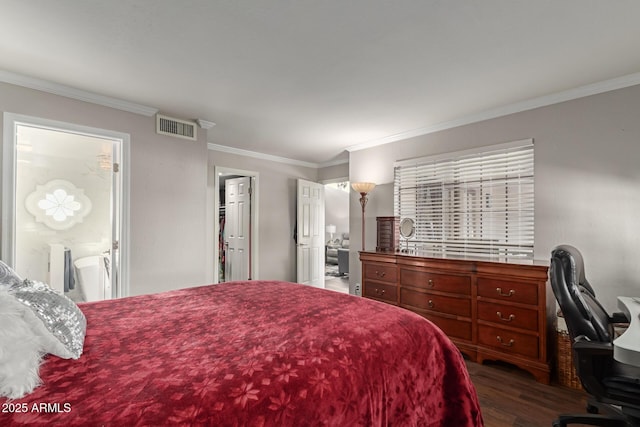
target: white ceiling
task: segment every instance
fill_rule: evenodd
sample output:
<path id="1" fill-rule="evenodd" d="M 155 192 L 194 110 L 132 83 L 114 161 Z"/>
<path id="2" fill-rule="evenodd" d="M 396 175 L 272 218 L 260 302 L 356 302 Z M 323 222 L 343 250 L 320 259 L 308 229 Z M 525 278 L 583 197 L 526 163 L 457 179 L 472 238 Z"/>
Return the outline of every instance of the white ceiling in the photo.
<path id="1" fill-rule="evenodd" d="M 0 69 L 152 107 L 179 118 L 208 120 L 217 124 L 207 132 L 211 143 L 319 164 L 328 164 L 345 157 L 347 148 L 400 139 L 497 111 L 511 112 L 508 106 L 526 106 L 531 99 L 553 99 L 553 94 L 622 77 L 626 85 L 640 83 L 640 0 L 563 0 L 197 0 L 0 0 Z"/>

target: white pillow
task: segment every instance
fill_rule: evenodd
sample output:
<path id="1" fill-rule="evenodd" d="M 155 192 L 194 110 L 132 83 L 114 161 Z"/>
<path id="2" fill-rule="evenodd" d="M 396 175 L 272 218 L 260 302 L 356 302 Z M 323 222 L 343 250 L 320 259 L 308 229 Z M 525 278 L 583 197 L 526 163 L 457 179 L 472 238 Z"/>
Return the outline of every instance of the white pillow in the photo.
<path id="1" fill-rule="evenodd" d="M 16 299 L 8 292 L 0 289 L 0 396 L 12 398 L 19 398 L 33 391 L 41 383 L 38 372 L 42 357 L 45 338 L 41 335 L 35 334 L 27 319 L 32 314 L 29 309 Z"/>

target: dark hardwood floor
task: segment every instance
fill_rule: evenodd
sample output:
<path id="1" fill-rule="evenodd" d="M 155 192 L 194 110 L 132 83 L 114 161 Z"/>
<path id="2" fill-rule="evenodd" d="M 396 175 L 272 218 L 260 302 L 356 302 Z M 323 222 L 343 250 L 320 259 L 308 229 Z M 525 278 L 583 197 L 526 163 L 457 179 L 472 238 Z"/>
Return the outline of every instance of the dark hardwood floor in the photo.
<path id="1" fill-rule="evenodd" d="M 536 382 L 531 375 L 524 371 L 509 365 L 495 363 L 481 365 L 468 361 L 467 366 L 478 395 L 486 427 L 527 427 L 550 426 L 559 413 L 586 413 L 587 394 L 583 391 L 561 386 L 555 383 L 549 386 Z"/>

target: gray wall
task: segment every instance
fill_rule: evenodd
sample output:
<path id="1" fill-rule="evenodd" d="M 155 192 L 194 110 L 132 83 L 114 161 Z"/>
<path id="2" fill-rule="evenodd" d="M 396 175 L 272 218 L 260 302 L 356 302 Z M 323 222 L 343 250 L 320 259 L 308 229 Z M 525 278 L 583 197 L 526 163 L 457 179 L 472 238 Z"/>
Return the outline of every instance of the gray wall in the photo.
<path id="1" fill-rule="evenodd" d="M 609 311 L 616 309 L 616 295 L 640 295 L 640 166 L 640 86 L 627 88 L 468 125 L 360 151 L 350 153 L 350 181 L 371 181 L 381 184 L 371 193 L 367 210 L 367 250 L 375 247 L 375 217 L 393 214 L 393 161 L 529 138 L 534 138 L 535 148 L 535 258 L 548 261 L 552 248 L 563 243 L 575 245 L 584 254 L 587 277 Z M 351 202 L 351 239 L 354 250 L 360 247 L 360 219 L 358 198 L 352 191 Z M 351 260 L 351 287 L 360 282 L 360 264 L 352 249 Z"/>
<path id="2" fill-rule="evenodd" d="M 193 142 L 155 134 L 155 117 L 148 117 L 7 84 L 0 83 L 0 111 L 26 115 L 126 133 L 131 135 L 130 156 L 130 294 L 135 295 L 203 284 L 206 280 L 205 258 L 206 236 L 202 231 L 205 227 L 206 213 L 207 156 L 206 131 L 198 129 L 198 141 Z"/>
<path id="3" fill-rule="evenodd" d="M 349 166 L 348 162 L 335 165 L 329 166 L 318 169 L 318 182 L 332 182 L 337 179 L 347 178 L 349 174 Z"/>

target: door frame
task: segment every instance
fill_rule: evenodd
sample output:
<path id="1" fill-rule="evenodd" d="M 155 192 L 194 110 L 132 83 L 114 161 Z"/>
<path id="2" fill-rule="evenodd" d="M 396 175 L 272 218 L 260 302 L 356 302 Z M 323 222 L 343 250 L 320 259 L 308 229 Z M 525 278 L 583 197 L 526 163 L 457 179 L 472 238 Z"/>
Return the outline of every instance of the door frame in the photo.
<path id="1" fill-rule="evenodd" d="M 220 207 L 220 202 L 219 191 L 220 181 L 219 177 L 223 174 L 230 174 L 252 178 L 251 211 L 251 249 L 250 253 L 251 263 L 251 276 L 252 280 L 259 280 L 259 274 L 258 250 L 259 246 L 259 174 L 258 172 L 220 166 L 214 166 L 213 216 L 212 220 L 214 225 L 212 240 L 213 252 L 212 275 L 212 283 L 219 284 L 219 278 L 218 272 L 219 264 L 219 255 L 218 238 L 220 230 L 220 217 L 219 213 Z"/>
<path id="2" fill-rule="evenodd" d="M 2 238 L 0 249 L 0 256 L 9 266 L 13 267 L 15 260 L 15 232 L 16 220 L 15 215 L 16 199 L 15 191 L 16 180 L 17 144 L 16 125 L 34 126 L 62 132 L 78 134 L 119 141 L 120 164 L 119 171 L 120 175 L 119 244 L 119 279 L 113 297 L 119 298 L 128 296 L 130 291 L 129 280 L 130 219 L 129 199 L 130 195 L 130 134 L 120 132 L 31 116 L 5 112 L 3 116 L 4 126 L 3 133 L 2 178 L 2 222 L 1 226 Z"/>

